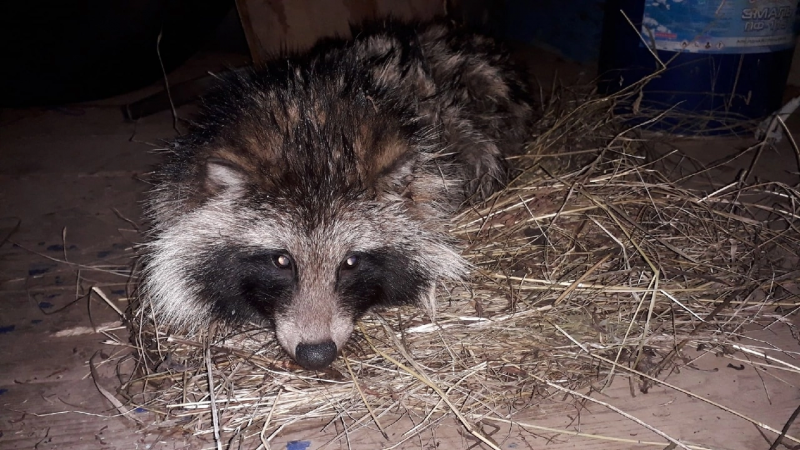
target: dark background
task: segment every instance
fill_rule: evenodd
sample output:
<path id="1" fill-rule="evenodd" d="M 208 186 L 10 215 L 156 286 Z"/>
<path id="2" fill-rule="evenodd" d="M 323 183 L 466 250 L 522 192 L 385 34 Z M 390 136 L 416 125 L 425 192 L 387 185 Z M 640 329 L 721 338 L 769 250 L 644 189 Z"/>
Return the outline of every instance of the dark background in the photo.
<path id="1" fill-rule="evenodd" d="M 0 11 L 0 106 L 43 106 L 101 99 L 131 91 L 160 80 L 162 73 L 156 49 L 159 33 L 162 33 L 160 49 L 165 71 L 171 72 L 199 50 L 217 50 L 247 54 L 247 43 L 233 0 L 145 0 L 21 1 L 2 1 Z M 585 63 L 597 60 L 603 12 L 602 0 L 504 0 L 461 0 L 449 9 L 452 15 L 482 31 L 507 40 L 533 43 L 556 53 L 568 60 Z"/>

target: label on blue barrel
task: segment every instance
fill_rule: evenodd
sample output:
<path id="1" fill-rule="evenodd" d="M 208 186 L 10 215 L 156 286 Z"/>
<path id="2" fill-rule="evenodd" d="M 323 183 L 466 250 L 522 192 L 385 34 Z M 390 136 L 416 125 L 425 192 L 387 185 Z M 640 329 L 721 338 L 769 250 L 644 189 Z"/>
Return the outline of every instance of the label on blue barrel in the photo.
<path id="1" fill-rule="evenodd" d="M 794 34 L 793 27 L 797 10 L 798 0 L 646 0 L 642 24 L 642 38 L 652 47 L 658 50 L 698 53 L 766 53 L 791 48 L 794 44 Z"/>

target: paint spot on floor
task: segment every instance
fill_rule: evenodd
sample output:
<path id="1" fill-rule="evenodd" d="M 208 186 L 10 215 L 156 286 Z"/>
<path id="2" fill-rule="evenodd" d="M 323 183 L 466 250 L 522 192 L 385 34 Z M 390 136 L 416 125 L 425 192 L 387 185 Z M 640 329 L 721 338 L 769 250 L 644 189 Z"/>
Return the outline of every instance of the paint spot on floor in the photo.
<path id="1" fill-rule="evenodd" d="M 38 324 L 42 322 L 42 320 L 40 319 L 33 319 L 32 321 L 31 319 L 31 324 Z"/>
<path id="2" fill-rule="evenodd" d="M 97 253 L 97 257 L 100 258 L 104 258 L 111 254 L 111 251 L 100 251 L 98 252 Z"/>
<path id="3" fill-rule="evenodd" d="M 42 275 L 57 267 L 53 264 L 47 263 L 35 263 L 30 265 L 29 266 L 28 271 L 28 275 L 32 277 Z"/>
<path id="4" fill-rule="evenodd" d="M 4 394 L 9 391 L 6 389 L 0 389 L 0 395 Z"/>
<path id="5" fill-rule="evenodd" d="M 113 290 L 110 292 L 114 295 L 125 295 L 126 291 L 123 289 L 119 289 L 121 290 Z"/>
<path id="6" fill-rule="evenodd" d="M 44 301 L 40 302 L 39 302 L 38 306 L 42 309 L 46 309 L 51 308 L 54 306 L 52 303 Z"/>
<path id="7" fill-rule="evenodd" d="M 64 251 L 65 247 L 61 244 L 53 244 L 46 247 L 47 252 L 48 251 L 55 252 L 60 252 Z M 67 250 L 76 250 L 78 247 L 74 244 L 67 247 Z M 44 245 L 44 243 L 40 243 L 39 245 Z"/>
<path id="8" fill-rule="evenodd" d="M 310 441 L 289 441 L 291 442 L 287 443 L 286 450 L 306 450 L 310 447 L 311 443 Z"/>
<path id="9" fill-rule="evenodd" d="M 3 334 L 8 333 L 14 331 L 15 327 L 15 325 L 10 325 L 8 326 L 4 326 L 0 327 L 0 334 Z"/>

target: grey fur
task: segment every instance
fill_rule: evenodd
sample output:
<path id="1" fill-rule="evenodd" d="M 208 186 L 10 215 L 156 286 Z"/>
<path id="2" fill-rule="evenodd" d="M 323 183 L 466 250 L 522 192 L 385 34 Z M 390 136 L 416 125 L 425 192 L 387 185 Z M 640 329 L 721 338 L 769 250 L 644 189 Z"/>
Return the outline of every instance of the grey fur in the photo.
<path id="1" fill-rule="evenodd" d="M 274 322 L 278 341 L 292 358 L 298 344 L 332 340 L 340 350 L 351 334 L 356 317 L 374 304 L 417 302 L 434 312 L 433 292 L 437 282 L 462 279 L 468 271 L 446 231 L 447 218 L 471 195 L 486 196 L 505 179 L 503 156 L 520 152 L 533 115 L 521 77 L 491 40 L 442 24 L 419 26 L 384 23 L 359 32 L 353 41 L 327 40 L 309 53 L 230 76 L 205 98 L 203 110 L 190 135 L 175 140 L 157 173 L 147 209 L 153 224 L 145 265 L 143 290 L 161 321 L 191 328 L 206 327 L 211 320 Z M 274 263 L 255 264 L 280 254 L 292 259 L 291 273 Z M 362 263 L 354 270 L 342 264 L 353 254 Z"/>

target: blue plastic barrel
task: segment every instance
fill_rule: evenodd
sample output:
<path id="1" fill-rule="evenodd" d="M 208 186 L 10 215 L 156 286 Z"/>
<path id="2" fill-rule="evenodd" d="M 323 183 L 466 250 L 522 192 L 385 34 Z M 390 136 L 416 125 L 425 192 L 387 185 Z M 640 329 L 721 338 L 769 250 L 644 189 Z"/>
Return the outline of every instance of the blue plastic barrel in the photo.
<path id="1" fill-rule="evenodd" d="M 683 134 L 723 134 L 745 130 L 780 107 L 794 49 L 794 27 L 798 0 L 608 0 L 606 4 L 601 47 L 599 88 L 602 93 L 614 94 L 655 73 L 660 68 L 654 54 L 668 67 L 644 86 L 635 121 L 641 122 L 667 111 L 655 127 Z M 632 112 L 634 97 L 620 107 L 623 112 Z"/>

